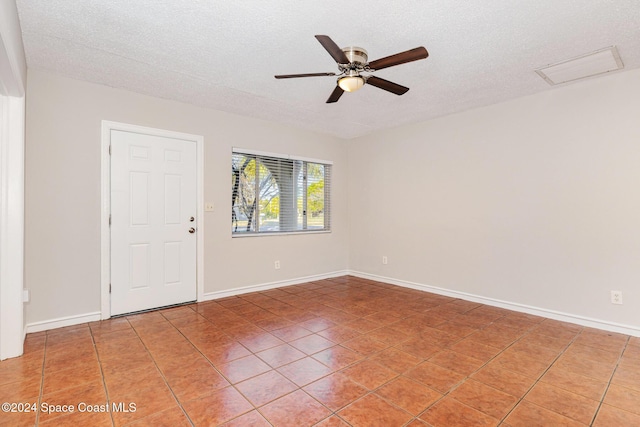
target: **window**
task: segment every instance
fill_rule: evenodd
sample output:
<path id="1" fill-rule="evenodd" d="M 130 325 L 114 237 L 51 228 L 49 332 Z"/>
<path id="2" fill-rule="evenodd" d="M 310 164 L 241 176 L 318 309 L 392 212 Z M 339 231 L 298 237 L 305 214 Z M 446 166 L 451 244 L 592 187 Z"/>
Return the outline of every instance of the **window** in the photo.
<path id="1" fill-rule="evenodd" d="M 296 158 L 289 156 L 266 154 L 234 149 L 232 156 L 232 235 L 264 234 L 268 233 L 330 231 L 330 188 L 331 162 Z"/>

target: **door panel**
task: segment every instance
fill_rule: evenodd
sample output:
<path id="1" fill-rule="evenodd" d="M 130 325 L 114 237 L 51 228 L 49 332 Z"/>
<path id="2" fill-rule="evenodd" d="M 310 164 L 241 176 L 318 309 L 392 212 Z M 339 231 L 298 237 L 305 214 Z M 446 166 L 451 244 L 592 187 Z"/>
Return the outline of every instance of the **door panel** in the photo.
<path id="1" fill-rule="evenodd" d="M 180 223 L 181 213 L 181 206 L 180 202 L 181 198 L 181 176 L 177 175 L 165 175 L 165 192 L 164 196 L 165 218 L 165 225 L 172 225 Z"/>
<path id="2" fill-rule="evenodd" d="M 149 174 L 145 172 L 130 172 L 130 197 L 131 201 L 130 208 L 130 226 L 149 226 L 149 217 L 148 213 L 149 207 L 149 196 L 148 192 L 149 188 Z"/>
<path id="3" fill-rule="evenodd" d="M 149 243 L 142 243 L 140 244 L 130 244 L 130 277 L 129 288 L 134 289 L 149 288 Z"/>
<path id="4" fill-rule="evenodd" d="M 180 257 L 182 249 L 181 246 L 181 242 L 166 242 L 164 249 L 164 281 L 165 285 L 178 284 L 181 282 L 181 261 Z"/>
<path id="5" fill-rule="evenodd" d="M 196 233 L 189 233 L 190 227 L 197 228 L 196 213 L 196 142 L 116 130 L 111 130 L 111 314 L 115 315 L 196 300 Z"/>

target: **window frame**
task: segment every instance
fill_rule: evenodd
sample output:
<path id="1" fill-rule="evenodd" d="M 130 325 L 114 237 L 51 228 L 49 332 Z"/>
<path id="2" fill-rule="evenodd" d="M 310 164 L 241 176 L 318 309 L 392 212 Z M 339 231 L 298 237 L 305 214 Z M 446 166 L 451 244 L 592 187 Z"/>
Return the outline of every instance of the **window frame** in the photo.
<path id="1" fill-rule="evenodd" d="M 232 147 L 231 158 L 236 154 L 256 157 L 256 160 L 260 157 L 272 159 L 298 161 L 303 162 L 304 174 L 303 208 L 305 212 L 303 216 L 303 225 L 304 229 L 280 231 L 252 231 L 234 232 L 232 227 L 231 234 L 232 238 L 239 238 L 261 236 L 278 236 L 291 235 L 332 233 L 331 220 L 331 179 L 333 167 L 333 161 L 278 153 L 276 153 Z M 308 187 L 307 168 L 308 163 L 319 164 L 324 166 L 324 176 L 325 184 L 324 197 L 325 215 L 326 215 L 324 228 L 320 229 L 307 229 L 307 225 L 308 216 L 307 212 L 308 196 Z M 256 191 L 256 196 L 259 197 L 259 191 Z M 232 199 L 232 212 L 234 207 Z M 256 181 L 256 187 L 259 185 Z"/>

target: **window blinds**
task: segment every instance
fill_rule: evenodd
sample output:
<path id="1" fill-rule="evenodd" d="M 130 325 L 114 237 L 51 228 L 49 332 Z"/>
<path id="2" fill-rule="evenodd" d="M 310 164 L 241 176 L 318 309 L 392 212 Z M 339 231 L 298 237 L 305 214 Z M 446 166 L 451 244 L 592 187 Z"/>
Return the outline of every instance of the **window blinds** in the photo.
<path id="1" fill-rule="evenodd" d="M 330 162 L 305 160 L 298 158 L 260 153 L 234 150 L 232 157 L 232 231 L 234 235 L 264 233 L 319 231 L 330 231 L 330 200 L 331 166 Z"/>

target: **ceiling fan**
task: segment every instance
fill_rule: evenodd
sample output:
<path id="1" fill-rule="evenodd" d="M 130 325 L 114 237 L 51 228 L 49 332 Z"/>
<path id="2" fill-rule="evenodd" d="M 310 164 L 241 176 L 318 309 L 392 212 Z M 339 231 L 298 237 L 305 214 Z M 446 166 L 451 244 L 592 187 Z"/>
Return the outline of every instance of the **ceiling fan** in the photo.
<path id="1" fill-rule="evenodd" d="M 344 92 L 353 92 L 359 89 L 366 83 L 397 95 L 401 95 L 407 92 L 409 88 L 372 75 L 362 75 L 361 72 L 371 72 L 405 63 L 427 58 L 429 53 L 423 46 L 369 62 L 366 50 L 358 47 L 349 47 L 341 49 L 329 36 L 316 34 L 316 38 L 329 53 L 337 63 L 339 70 L 338 74 L 330 72 L 324 73 L 316 73 L 276 75 L 276 79 L 325 76 L 338 76 L 337 85 L 326 102 L 331 103 L 337 102 Z"/>

